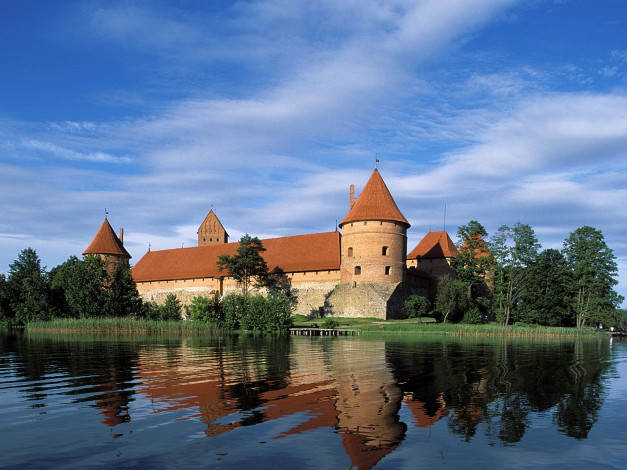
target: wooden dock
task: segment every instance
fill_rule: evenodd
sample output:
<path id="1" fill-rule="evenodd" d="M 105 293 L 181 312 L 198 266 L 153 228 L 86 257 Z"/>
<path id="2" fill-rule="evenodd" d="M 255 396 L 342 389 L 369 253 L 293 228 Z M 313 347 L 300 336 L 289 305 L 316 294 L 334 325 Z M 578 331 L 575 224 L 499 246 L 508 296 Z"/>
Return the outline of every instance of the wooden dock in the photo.
<path id="1" fill-rule="evenodd" d="M 361 330 L 354 329 L 336 328 L 330 329 L 314 327 L 295 327 L 289 329 L 291 335 L 304 336 L 346 336 L 359 335 Z"/>

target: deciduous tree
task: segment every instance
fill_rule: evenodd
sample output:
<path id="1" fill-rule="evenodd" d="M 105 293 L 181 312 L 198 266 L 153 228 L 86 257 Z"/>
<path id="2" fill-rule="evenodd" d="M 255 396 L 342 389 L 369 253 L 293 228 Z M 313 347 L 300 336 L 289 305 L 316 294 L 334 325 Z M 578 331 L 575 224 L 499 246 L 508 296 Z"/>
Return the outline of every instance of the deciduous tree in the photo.
<path id="1" fill-rule="evenodd" d="M 527 272 L 526 278 L 527 282 L 525 290 L 521 292 L 520 298 L 519 317 L 523 322 L 550 326 L 574 326 L 574 320 L 571 313 L 570 301 L 573 291 L 573 280 L 571 271 L 559 250 L 553 249 L 548 249 L 541 252 L 534 263 L 526 268 Z"/>
<path id="2" fill-rule="evenodd" d="M 41 265 L 40 259 L 34 249 L 28 248 L 20 252 L 17 259 L 10 265 L 9 270 L 8 282 L 10 299 L 9 303 L 16 321 L 24 324 L 33 320 L 47 320 L 51 315 L 49 301 L 50 288 L 49 281 L 46 271 Z"/>
<path id="3" fill-rule="evenodd" d="M 471 297 L 476 297 L 478 286 L 485 285 L 492 275 L 494 267 L 494 259 L 487 247 L 485 240 L 487 236 L 487 232 L 481 224 L 475 220 L 471 220 L 467 225 L 463 225 L 459 227 L 457 233 L 459 254 L 452 260 L 452 266 L 456 273 L 456 279 L 467 284 Z"/>
<path id="4" fill-rule="evenodd" d="M 587 320 L 610 310 L 615 310 L 622 299 L 612 288 L 619 283 L 616 278 L 618 270 L 613 251 L 607 245 L 601 231 L 589 226 L 584 226 L 577 229 L 564 241 L 563 254 L 572 270 L 576 287 L 576 297 L 574 305 L 577 328 L 583 328 Z"/>
<path id="5" fill-rule="evenodd" d="M 491 240 L 490 249 L 495 261 L 494 268 L 494 300 L 497 305 L 497 318 L 503 326 L 507 326 L 520 296 L 525 290 L 530 280 L 527 268 L 535 261 L 538 255 L 538 251 L 541 246 L 538 241 L 532 228 L 528 225 L 517 222 L 514 227 L 501 226 Z"/>

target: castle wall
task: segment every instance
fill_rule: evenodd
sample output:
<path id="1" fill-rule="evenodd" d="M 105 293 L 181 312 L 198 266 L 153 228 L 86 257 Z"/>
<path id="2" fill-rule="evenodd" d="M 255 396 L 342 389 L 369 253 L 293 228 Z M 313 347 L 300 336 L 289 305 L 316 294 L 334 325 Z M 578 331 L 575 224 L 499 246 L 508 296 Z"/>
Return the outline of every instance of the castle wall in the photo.
<path id="1" fill-rule="evenodd" d="M 389 283 L 396 284 L 405 280 L 405 260 L 407 249 L 406 227 L 403 223 L 383 221 L 360 221 L 347 223 L 342 226 L 341 261 L 341 281 L 345 283 L 360 283 L 364 282 L 377 283 Z"/>
<path id="2" fill-rule="evenodd" d="M 343 283 L 336 287 L 328 297 L 325 307 L 325 316 L 352 318 L 379 318 L 384 320 L 398 318 L 402 318 L 404 301 L 406 297 L 403 283 L 362 283 L 355 285 Z"/>
<path id="3" fill-rule="evenodd" d="M 137 288 L 143 300 L 163 304 L 168 294 L 174 293 L 184 306 L 190 304 L 193 298 L 197 296 L 211 297 L 216 292 L 239 292 L 240 288 L 232 278 L 226 277 L 221 281 L 217 278 L 203 278 L 195 279 L 137 282 Z M 326 271 L 315 271 L 286 273 L 280 283 L 289 289 L 291 295 L 295 297 L 297 302 L 294 313 L 309 316 L 317 316 L 320 309 L 324 307 L 326 298 L 340 281 L 340 272 L 336 269 Z"/>

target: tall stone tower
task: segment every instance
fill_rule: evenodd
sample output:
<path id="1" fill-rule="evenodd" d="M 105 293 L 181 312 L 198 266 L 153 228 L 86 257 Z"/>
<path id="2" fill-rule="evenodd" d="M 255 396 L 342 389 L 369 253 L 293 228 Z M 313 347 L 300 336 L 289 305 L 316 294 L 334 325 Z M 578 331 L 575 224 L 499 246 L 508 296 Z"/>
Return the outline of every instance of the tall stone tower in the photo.
<path id="1" fill-rule="evenodd" d="M 198 229 L 198 246 L 202 246 L 213 245 L 223 243 L 228 243 L 228 234 L 218 218 L 211 209 Z"/>
<path id="2" fill-rule="evenodd" d="M 379 172 L 375 169 L 358 198 L 354 200 L 354 186 L 351 185 L 350 210 L 339 226 L 342 230 L 341 253 L 341 282 L 356 286 L 362 282 L 396 284 L 405 281 L 407 242 L 407 229 L 411 226 L 398 208 Z"/>
<path id="3" fill-rule="evenodd" d="M 97 254 L 105 261 L 107 270 L 110 274 L 116 269 L 120 260 L 129 260 L 131 256 L 123 245 L 123 229 L 120 229 L 120 237 L 117 236 L 106 218 L 105 219 L 91 243 L 83 253 L 83 255 L 92 254 Z"/>

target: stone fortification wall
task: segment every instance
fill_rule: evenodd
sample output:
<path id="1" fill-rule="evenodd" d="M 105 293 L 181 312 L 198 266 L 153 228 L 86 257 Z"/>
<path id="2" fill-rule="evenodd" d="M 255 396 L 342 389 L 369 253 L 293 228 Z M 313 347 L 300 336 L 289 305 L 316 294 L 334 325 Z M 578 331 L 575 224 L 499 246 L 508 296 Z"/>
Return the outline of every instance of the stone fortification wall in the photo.
<path id="1" fill-rule="evenodd" d="M 326 299 L 330 293 L 335 289 L 338 284 L 337 282 L 327 282 L 325 283 L 303 283 L 290 287 L 290 293 L 296 300 L 296 306 L 294 314 L 298 314 L 315 318 L 319 316 L 321 311 L 324 312 Z"/>
<path id="2" fill-rule="evenodd" d="M 144 301 L 151 301 L 161 305 L 165 302 L 166 297 L 170 294 L 175 294 L 178 300 L 184 305 L 189 305 L 194 297 L 201 296 L 209 298 L 213 296 L 214 289 L 205 286 L 187 287 L 177 287 L 173 286 L 168 288 L 153 289 L 148 291 L 144 290 L 139 290 L 140 295 Z"/>
<path id="3" fill-rule="evenodd" d="M 336 317 L 364 317 L 387 319 L 402 318 L 403 306 L 406 295 L 403 283 L 392 284 L 386 283 L 363 283 L 355 285 L 343 283 L 336 287 L 329 295 L 325 304 L 325 316 Z"/>

